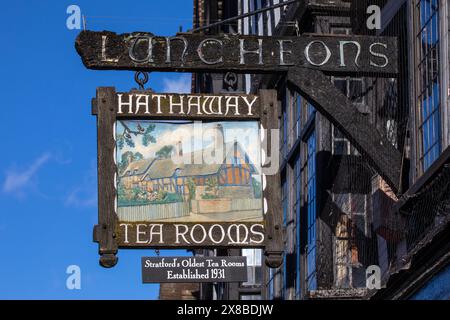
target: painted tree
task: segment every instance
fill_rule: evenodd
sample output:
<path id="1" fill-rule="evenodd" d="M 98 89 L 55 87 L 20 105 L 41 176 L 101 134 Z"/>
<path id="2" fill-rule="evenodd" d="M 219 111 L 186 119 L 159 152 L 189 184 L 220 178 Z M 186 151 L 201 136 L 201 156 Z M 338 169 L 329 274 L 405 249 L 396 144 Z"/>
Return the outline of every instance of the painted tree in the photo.
<path id="1" fill-rule="evenodd" d="M 132 148 L 135 147 L 135 143 L 133 139 L 133 134 L 135 137 L 142 136 L 142 145 L 147 146 L 151 143 L 156 143 L 156 140 L 152 133 L 155 129 L 155 124 L 151 123 L 145 126 L 141 126 L 141 124 L 137 122 L 136 129 L 131 128 L 125 121 L 120 121 L 120 124 L 124 127 L 124 131 L 116 136 L 118 149 L 122 149 L 126 145 Z"/>
<path id="2" fill-rule="evenodd" d="M 190 210 L 192 211 L 192 201 L 190 200 L 194 200 L 196 195 L 196 186 L 195 182 L 193 178 L 188 178 L 187 183 L 188 190 L 189 194 L 189 198 L 188 196 Z"/>
<path id="3" fill-rule="evenodd" d="M 167 145 L 163 147 L 160 150 L 155 153 L 156 157 L 164 159 L 169 159 L 174 149 L 174 146 L 170 145 Z"/>
<path id="4" fill-rule="evenodd" d="M 213 197 L 217 197 L 218 191 L 218 183 L 217 178 L 213 177 L 211 177 L 206 179 L 206 186 L 205 190 L 208 194 L 209 195 Z"/>
<path id="5" fill-rule="evenodd" d="M 127 168 L 130 163 L 136 161 L 144 159 L 142 154 L 138 152 L 134 153 L 130 151 L 127 151 L 121 155 L 121 160 L 118 164 L 119 175 L 120 174 L 124 172 L 123 171 Z"/>

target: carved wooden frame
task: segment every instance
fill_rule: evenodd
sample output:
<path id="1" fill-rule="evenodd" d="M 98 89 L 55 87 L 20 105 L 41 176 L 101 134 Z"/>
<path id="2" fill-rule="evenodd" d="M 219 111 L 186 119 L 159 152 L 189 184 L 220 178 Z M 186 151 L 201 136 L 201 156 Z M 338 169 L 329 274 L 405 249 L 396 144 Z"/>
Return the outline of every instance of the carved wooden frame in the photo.
<path id="1" fill-rule="evenodd" d="M 96 97 L 92 102 L 92 114 L 97 116 L 98 152 L 98 223 L 94 228 L 93 239 L 99 244 L 100 264 L 105 267 L 113 267 L 118 261 L 117 253 L 119 248 L 182 248 L 191 249 L 195 247 L 202 248 L 211 247 L 230 248 L 251 247 L 248 245 L 234 245 L 230 247 L 214 245 L 180 246 L 175 245 L 155 246 L 151 245 L 139 246 L 127 246 L 119 243 L 118 218 L 116 211 L 116 192 L 117 169 L 115 157 L 116 142 L 115 137 L 115 125 L 117 119 L 132 119 L 151 120 L 174 119 L 174 115 L 166 115 L 160 116 L 140 114 L 132 116 L 125 114 L 118 114 L 118 104 L 116 92 L 114 87 L 98 87 Z M 280 176 L 277 169 L 275 175 L 265 175 L 266 182 L 263 191 L 263 211 L 265 202 L 267 206 L 267 211 L 264 218 L 265 241 L 260 245 L 252 247 L 265 248 L 266 264 L 271 267 L 278 267 L 282 262 L 283 243 L 282 234 L 280 187 Z M 259 96 L 259 109 L 253 117 L 241 119 L 258 121 L 263 128 L 268 129 L 264 137 L 265 141 L 271 141 L 271 129 L 278 129 L 279 119 L 279 114 L 276 91 L 272 90 L 261 90 Z M 225 118 L 206 116 L 196 116 L 192 117 L 179 115 L 177 119 L 194 119 L 202 121 L 213 120 L 228 121 L 239 120 L 234 116 Z M 264 151 L 266 155 L 271 156 L 270 144 L 263 141 L 261 147 L 268 146 Z M 263 168 L 268 167 L 271 163 L 264 163 Z"/>

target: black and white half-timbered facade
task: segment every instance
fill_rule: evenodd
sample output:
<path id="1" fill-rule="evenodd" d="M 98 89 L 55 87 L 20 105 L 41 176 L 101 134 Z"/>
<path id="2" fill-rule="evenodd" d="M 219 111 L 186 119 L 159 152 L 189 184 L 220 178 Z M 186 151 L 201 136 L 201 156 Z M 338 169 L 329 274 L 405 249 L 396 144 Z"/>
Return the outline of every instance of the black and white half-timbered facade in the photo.
<path id="1" fill-rule="evenodd" d="M 375 1 L 345 0 L 338 1 L 318 0 L 299 1 L 285 6 L 277 6 L 282 0 L 194 0 L 193 30 L 209 35 L 228 33 L 246 35 L 283 36 L 324 35 L 328 36 L 359 35 L 397 37 L 398 71 L 396 75 L 380 77 L 376 72 L 331 75 L 321 82 L 327 95 L 325 99 L 312 98 L 311 92 L 295 85 L 294 76 L 303 81 L 315 75 L 308 71 L 296 75 L 273 73 L 260 74 L 218 73 L 193 73 L 192 92 L 227 93 L 231 92 L 254 93 L 261 89 L 274 89 L 278 92 L 280 139 L 281 210 L 283 217 L 283 265 L 276 269 L 265 267 L 261 249 L 197 250 L 196 255 L 245 255 L 248 262 L 248 282 L 240 284 L 203 284 L 198 295 L 202 299 L 448 299 L 450 295 L 450 244 L 449 240 L 450 194 L 449 40 L 448 35 L 450 14 L 448 1 L 442 0 L 379 0 Z M 366 135 L 380 135 L 393 149 L 391 163 L 399 163 L 391 176 L 382 174 L 361 147 L 361 142 L 346 128 L 338 125 L 322 106 L 342 100 L 328 101 L 334 89 L 348 99 L 348 110 L 367 125 Z M 373 29 L 368 27 L 370 5 L 380 8 L 380 24 Z"/>

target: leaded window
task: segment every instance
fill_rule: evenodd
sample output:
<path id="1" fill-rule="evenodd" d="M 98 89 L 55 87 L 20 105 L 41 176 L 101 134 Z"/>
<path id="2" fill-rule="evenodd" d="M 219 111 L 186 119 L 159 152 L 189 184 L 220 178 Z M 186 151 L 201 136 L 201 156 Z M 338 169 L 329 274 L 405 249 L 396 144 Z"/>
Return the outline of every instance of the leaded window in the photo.
<path id="1" fill-rule="evenodd" d="M 440 38 L 439 33 L 439 0 L 416 0 L 416 25 L 418 30 L 416 33 L 416 60 L 418 77 L 416 77 L 417 93 L 417 113 L 416 111 L 418 134 L 418 147 L 419 166 L 422 172 L 429 168 L 433 162 L 437 159 L 441 151 L 440 109 L 441 105 L 440 94 L 441 85 L 439 75 L 439 62 L 440 58 L 439 53 Z"/>

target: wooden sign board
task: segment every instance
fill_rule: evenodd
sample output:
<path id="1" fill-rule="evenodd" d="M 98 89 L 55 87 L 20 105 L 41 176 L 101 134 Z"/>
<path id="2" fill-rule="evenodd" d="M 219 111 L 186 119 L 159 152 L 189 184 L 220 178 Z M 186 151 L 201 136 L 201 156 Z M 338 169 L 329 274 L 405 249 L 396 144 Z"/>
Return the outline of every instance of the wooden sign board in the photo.
<path id="1" fill-rule="evenodd" d="M 98 120 L 99 212 L 99 222 L 94 231 L 95 240 L 99 243 L 104 266 L 113 266 L 116 261 L 115 254 L 118 248 L 166 248 L 249 247 L 266 248 L 275 239 L 279 238 L 281 222 L 276 220 L 281 206 L 279 197 L 273 190 L 279 186 L 279 175 L 263 176 L 261 164 L 261 141 L 260 127 L 277 129 L 278 117 L 272 117 L 277 108 L 275 91 L 266 91 L 259 95 L 230 95 L 158 94 L 148 91 L 132 91 L 125 93 L 116 93 L 114 88 L 98 88 L 97 95 L 93 102 L 93 111 Z M 270 150 L 264 150 L 265 154 L 270 155 Z"/>
<path id="2" fill-rule="evenodd" d="M 247 281 L 247 264 L 246 257 L 240 256 L 234 257 L 142 257 L 142 277 L 143 283 L 186 283 L 193 282 L 197 283 L 202 282 L 243 282 Z"/>
<path id="3" fill-rule="evenodd" d="M 396 38 L 359 36 L 327 36 L 275 37 L 232 35 L 216 35 L 212 36 L 185 33 L 170 37 L 155 36 L 150 33 L 138 32 L 118 35 L 112 32 L 81 31 L 76 41 L 76 49 L 80 55 L 85 66 L 90 69 L 117 70 L 203 72 L 222 72 L 229 71 L 245 73 L 284 72 L 293 67 L 302 67 L 335 74 L 370 73 L 386 76 L 398 74 L 397 53 L 398 49 Z"/>
<path id="4" fill-rule="evenodd" d="M 193 120 L 197 119 L 204 120 L 224 119 L 243 120 L 259 120 L 261 116 L 260 111 L 261 108 L 258 96 L 241 94 L 218 95 L 202 94 L 159 94 L 148 91 L 132 91 L 127 93 L 117 93 L 117 117 L 122 118 L 127 117 L 131 118 L 174 119 L 178 119 Z"/>

